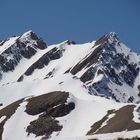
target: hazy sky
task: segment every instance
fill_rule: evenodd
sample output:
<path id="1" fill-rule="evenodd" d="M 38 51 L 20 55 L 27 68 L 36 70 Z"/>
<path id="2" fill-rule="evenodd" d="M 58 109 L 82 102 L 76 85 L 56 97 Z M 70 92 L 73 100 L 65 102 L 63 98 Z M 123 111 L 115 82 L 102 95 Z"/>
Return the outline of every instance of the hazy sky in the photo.
<path id="1" fill-rule="evenodd" d="M 105 34 L 113 31 L 117 33 L 122 41 L 135 51 L 140 52 L 140 0 L 0 0 L 0 40 L 4 39 L 13 35 L 19 35 L 29 30 L 32 30 L 45 39 L 48 44 L 58 43 L 63 41 L 67 39 L 73 40 L 78 43 L 82 43 L 97 39 Z"/>

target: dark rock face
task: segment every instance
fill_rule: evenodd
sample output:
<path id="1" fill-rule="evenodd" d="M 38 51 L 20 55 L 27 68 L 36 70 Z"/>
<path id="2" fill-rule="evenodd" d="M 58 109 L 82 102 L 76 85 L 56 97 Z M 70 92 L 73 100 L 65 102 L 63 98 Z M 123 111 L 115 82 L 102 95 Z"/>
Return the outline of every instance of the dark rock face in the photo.
<path id="1" fill-rule="evenodd" d="M 58 92 L 60 91 L 56 92 L 58 91 L 50 93 L 49 93 L 35 97 L 32 98 L 28 100 L 28 104 L 27 104 L 25 112 L 26 112 L 30 115 L 36 115 L 41 113 L 42 112 L 48 111 L 48 109 L 58 105 L 60 104 L 64 104 L 66 101 L 69 95 L 69 93 L 65 92 Z"/>
<path id="2" fill-rule="evenodd" d="M 109 82 L 107 78 L 104 77 L 102 80 L 94 83 L 90 86 L 89 85 L 89 89 L 92 91 L 90 92 L 95 94 L 93 95 L 97 95 L 102 96 L 107 98 L 112 96 L 112 92 L 109 88 L 108 86 L 108 82 Z M 97 93 L 93 90 L 95 90 L 99 93 Z"/>
<path id="3" fill-rule="evenodd" d="M 25 58 L 30 59 L 36 52 L 37 51 L 33 48 L 29 46 L 26 46 L 28 47 L 24 50 L 21 50 L 21 55 Z"/>
<path id="4" fill-rule="evenodd" d="M 86 134 L 88 135 L 97 134 L 108 133 L 119 132 L 127 130 L 129 131 L 136 130 L 140 129 L 140 124 L 133 121 L 133 112 L 135 105 L 129 105 L 125 106 L 116 111 L 112 111 L 112 110 L 107 113 L 107 115 L 105 115 L 102 119 L 95 123 L 94 124 L 91 128 L 93 128 Z M 103 123 L 104 122 L 107 120 L 109 115 L 113 113 L 115 113 L 115 116 L 110 119 L 107 121 L 107 125 L 106 125 L 102 127 L 101 126 Z"/>
<path id="5" fill-rule="evenodd" d="M 20 103 L 23 103 L 21 102 L 25 99 L 21 99 L 21 100 L 15 102 L 11 104 L 0 110 L 0 119 L 2 116 L 6 116 L 6 117 L 0 124 L 0 140 L 2 140 L 3 129 L 5 128 L 3 128 L 7 120 L 10 119 L 10 118 L 15 112 L 18 107 L 19 107 Z"/>
<path id="6" fill-rule="evenodd" d="M 42 68 L 49 63 L 49 59 L 46 53 L 44 56 L 43 56 L 37 61 L 26 70 L 25 75 L 28 76 L 32 74 L 35 69 L 41 69 Z"/>
<path id="7" fill-rule="evenodd" d="M 53 77 L 53 73 L 55 72 L 55 67 L 53 70 L 48 73 L 44 79 L 46 79 L 52 77 Z"/>
<path id="8" fill-rule="evenodd" d="M 46 44 L 43 40 L 42 38 L 41 38 L 37 40 L 38 48 L 42 50 L 46 49 L 47 45 Z"/>
<path id="9" fill-rule="evenodd" d="M 92 67 L 88 69 L 80 78 L 81 81 L 85 83 L 87 81 L 89 81 L 93 79 L 95 75 L 94 67 L 93 69 Z"/>
<path id="10" fill-rule="evenodd" d="M 139 69 L 136 64 L 131 63 L 133 64 L 128 64 L 127 66 L 127 70 L 122 70 L 120 73 L 120 75 L 124 81 L 126 81 L 127 84 L 131 86 L 133 86 L 134 82 L 135 79 L 138 74 L 139 70 Z"/>
<path id="11" fill-rule="evenodd" d="M 115 111 L 113 110 L 109 110 L 105 116 L 100 120 L 98 122 L 94 123 L 95 124 L 91 126 L 91 130 L 89 131 L 88 131 L 87 135 L 92 135 L 100 128 L 103 123 L 104 122 L 109 118 L 107 117 Z"/>
<path id="12" fill-rule="evenodd" d="M 28 76 L 32 74 L 35 70 L 36 69 L 42 69 L 43 67 L 48 65 L 50 61 L 58 59 L 62 56 L 62 51 L 56 48 L 54 48 L 45 54 L 38 60 L 29 67 L 24 74 L 20 77 L 19 78 L 17 81 L 19 82 L 23 80 L 24 76 L 24 75 Z"/>
<path id="13" fill-rule="evenodd" d="M 36 40 L 38 40 L 39 39 L 35 33 L 31 31 L 30 31 L 29 35 L 31 39 Z"/>
<path id="14" fill-rule="evenodd" d="M 103 44 L 108 41 L 108 37 L 105 35 L 100 38 L 95 42 L 95 46 Z"/>
<path id="15" fill-rule="evenodd" d="M 23 81 L 24 77 L 23 74 L 22 77 L 21 75 L 17 81 L 18 82 L 19 82 Z"/>
<path id="16" fill-rule="evenodd" d="M 67 40 L 66 44 L 67 43 L 69 45 L 76 44 L 76 42 L 75 41 Z"/>
<path id="17" fill-rule="evenodd" d="M 140 140 L 140 138 L 136 136 L 137 137 L 129 138 L 118 138 L 115 140 Z"/>
<path id="18" fill-rule="evenodd" d="M 55 121 L 55 118 L 64 116 L 68 114 L 75 108 L 75 104 L 73 102 L 67 103 L 67 100 L 69 96 L 69 93 L 65 92 L 55 91 L 57 92 L 54 92 L 42 95 L 35 97 L 30 98 L 32 99 L 28 99 L 28 104 L 27 104 L 25 112 L 26 112 L 30 115 L 37 115 L 41 113 L 41 115 L 39 115 L 38 119 L 35 120 L 31 122 L 30 123 L 26 130 L 28 132 L 28 136 L 31 133 L 35 134 L 37 136 L 44 136 L 45 138 L 49 138 L 49 137 L 54 131 L 56 132 L 61 130 L 62 128 L 62 127 L 56 119 Z"/>
<path id="19" fill-rule="evenodd" d="M 94 64 L 95 63 L 97 63 L 100 55 L 101 49 L 99 46 L 98 48 L 97 48 L 92 52 L 89 54 L 84 58 L 76 65 L 72 68 L 70 72 L 74 75 L 80 71 L 84 68 L 88 67 Z"/>
<path id="20" fill-rule="evenodd" d="M 28 132 L 28 135 L 31 133 L 35 134 L 37 136 L 45 136 L 46 139 L 50 137 L 48 136 L 50 136 L 52 132 L 56 132 L 61 130 L 62 128 L 62 126 L 60 126 L 58 121 L 53 118 L 49 116 L 45 116 L 45 117 L 40 116 L 38 119 L 31 122 L 30 121 L 30 125 L 28 126 L 26 131 Z"/>
<path id="21" fill-rule="evenodd" d="M 0 46 L 1 46 L 8 40 L 3 40 L 5 41 L 0 41 Z"/>
<path id="22" fill-rule="evenodd" d="M 70 113 L 70 111 L 74 109 L 75 107 L 75 105 L 72 101 L 71 103 L 65 104 L 61 104 L 56 107 L 48 109 L 45 114 L 45 115 L 49 115 L 53 117 L 61 117 L 66 115 Z"/>
<path id="23" fill-rule="evenodd" d="M 39 49 L 43 49 L 41 50 L 46 49 L 47 45 L 46 44 L 43 40 L 43 39 L 38 37 L 34 32 L 30 31 L 28 34 L 27 36 L 26 34 L 26 38 L 29 38 L 25 40 L 27 41 L 24 41 L 25 44 L 30 43 L 30 40 L 32 40 L 36 42 L 36 44 L 34 44 L 35 47 Z M 18 39 L 21 40 L 23 37 L 22 36 Z"/>
<path id="24" fill-rule="evenodd" d="M 122 85 L 123 82 L 127 83 L 128 85 L 133 86 L 134 82 L 135 79 L 138 74 L 139 70 L 138 66 L 137 65 L 133 63 L 129 64 L 129 56 L 125 57 L 126 56 L 122 53 L 117 53 L 115 49 L 115 47 L 111 47 L 110 44 L 104 44 L 103 49 L 104 47 L 105 51 L 103 51 L 102 56 L 100 60 L 103 66 L 103 68 L 105 72 L 113 82 L 119 85 Z M 123 67 L 127 67 L 125 69 L 121 71 L 118 74 L 114 71 L 116 70 L 120 71 L 118 70 Z"/>

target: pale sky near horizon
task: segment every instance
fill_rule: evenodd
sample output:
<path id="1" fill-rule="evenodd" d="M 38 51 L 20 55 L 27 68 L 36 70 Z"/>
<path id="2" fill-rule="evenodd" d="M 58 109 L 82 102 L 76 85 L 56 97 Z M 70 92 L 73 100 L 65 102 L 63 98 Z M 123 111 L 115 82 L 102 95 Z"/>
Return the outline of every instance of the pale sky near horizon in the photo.
<path id="1" fill-rule="evenodd" d="M 136 52 L 140 53 L 140 0 L 0 0 L 0 40 L 5 39 L 13 35 L 20 35 L 28 30 L 32 30 L 38 34 L 39 36 L 43 37 L 48 44 L 52 44 L 61 42 L 68 39 L 73 40 L 78 43 L 82 43 L 97 39 L 103 35 L 112 31 L 117 33 L 121 41 L 122 41 L 129 47 Z"/>

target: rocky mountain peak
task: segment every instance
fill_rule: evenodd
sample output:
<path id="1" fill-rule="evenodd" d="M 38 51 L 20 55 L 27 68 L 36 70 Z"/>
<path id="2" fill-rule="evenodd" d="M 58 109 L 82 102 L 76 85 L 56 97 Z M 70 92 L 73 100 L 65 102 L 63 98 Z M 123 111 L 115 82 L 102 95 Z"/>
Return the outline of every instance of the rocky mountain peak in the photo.
<path id="1" fill-rule="evenodd" d="M 26 39 L 30 40 L 30 39 L 34 40 L 38 40 L 39 39 L 35 32 L 34 32 L 31 30 L 30 30 L 26 32 L 19 38 L 24 39 L 28 40 Z"/>
<path id="2" fill-rule="evenodd" d="M 23 34 L 23 35 L 19 37 L 15 37 L 9 38 L 10 39 L 4 41 L 1 45 L 0 54 L 0 79 L 2 79 L 2 78 L 3 73 L 10 72 L 8 71 L 13 71 L 18 64 L 19 64 L 22 59 L 22 58 L 29 59 L 35 55 L 38 51 L 39 50 L 43 50 L 47 48 L 47 47 L 46 43 L 33 32 L 31 31 L 29 31 Z"/>
<path id="3" fill-rule="evenodd" d="M 66 40 L 66 43 L 69 45 L 74 44 L 72 45 L 76 44 L 76 42 L 72 40 Z"/>
<path id="4" fill-rule="evenodd" d="M 108 39 L 114 40 L 118 40 L 119 42 L 119 38 L 116 32 L 111 32 L 105 35 L 109 38 Z"/>
<path id="5" fill-rule="evenodd" d="M 134 102 L 136 101 L 138 92 L 137 87 L 138 82 L 137 81 L 138 74 L 140 70 L 139 67 L 138 60 L 139 58 L 137 54 L 131 51 L 120 41 L 116 33 L 112 32 L 110 33 L 105 35 L 95 42 L 94 46 L 88 54 L 78 63 L 71 69 L 71 73 L 78 76 L 89 88 L 91 94 L 94 94 L 99 96 L 103 96 L 107 98 L 112 98 L 120 102 Z M 125 87 L 127 89 L 131 89 L 131 93 L 130 91 L 125 91 L 121 90 Z M 79 76 L 80 71 L 83 73 Z M 135 93 L 136 96 L 133 95 L 132 92 Z M 115 85 L 114 87 L 111 85 Z"/>
<path id="6" fill-rule="evenodd" d="M 36 33 L 30 30 L 26 32 L 21 36 L 19 37 L 18 41 L 24 43 L 24 44 L 33 45 L 40 49 L 45 49 L 47 46 L 43 39 L 37 36 Z"/>
<path id="7" fill-rule="evenodd" d="M 106 34 L 100 38 L 95 42 L 95 46 L 100 45 L 102 45 L 106 43 L 113 44 L 114 45 L 119 43 L 120 41 L 118 36 L 115 32 L 111 32 L 107 34 Z"/>

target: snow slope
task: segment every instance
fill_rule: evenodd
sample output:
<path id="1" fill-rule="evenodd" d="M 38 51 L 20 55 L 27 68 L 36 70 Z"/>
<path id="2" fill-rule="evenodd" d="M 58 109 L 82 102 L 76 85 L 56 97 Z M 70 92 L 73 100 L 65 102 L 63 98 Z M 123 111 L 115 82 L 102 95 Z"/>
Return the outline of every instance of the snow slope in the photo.
<path id="1" fill-rule="evenodd" d="M 70 139 L 75 140 L 85 140 L 90 138 L 107 139 L 113 139 L 119 137 L 132 137 L 139 136 L 140 122 L 140 114 L 138 109 L 140 106 L 139 87 L 139 55 L 133 52 L 129 49 L 120 41 L 115 33 L 109 33 L 98 40 L 82 44 L 76 44 L 72 41 L 67 40 L 59 44 L 55 44 L 50 46 L 44 45 L 44 42 L 39 39 L 31 30 L 21 36 L 11 38 L 0 46 L 1 57 L 0 62 L 1 62 L 0 69 L 1 78 L 0 83 L 0 103 L 2 104 L 0 107 L 0 136 L 2 140 L 7 140 L 11 139 L 18 140 L 50 139 L 51 140 L 66 140 Z M 59 92 L 67 92 L 69 96 L 66 101 L 62 106 L 56 102 L 57 98 L 51 99 L 52 105 L 50 109 L 53 113 L 48 116 L 46 108 L 51 106 L 45 106 L 45 110 L 33 115 L 26 112 L 28 104 L 30 104 L 30 99 L 39 98 L 39 97 L 56 91 Z M 29 128 L 34 120 L 37 124 L 42 118 L 48 121 L 47 119 L 58 122 L 57 127 L 62 128 L 51 132 L 41 130 L 41 135 L 37 136 L 38 130 L 37 131 L 38 125 L 29 134 Z M 117 120 L 115 123 L 120 123 L 118 116 L 123 118 L 124 116 L 120 114 L 121 110 L 124 110 L 125 115 L 128 116 L 128 122 L 130 127 L 126 126 L 126 122 L 121 122 L 122 126 L 121 128 L 112 128 L 112 132 L 109 126 L 114 124 L 113 120 Z M 11 65 L 6 65 L 6 72 L 3 68 L 3 64 L 7 64 L 8 60 L 8 56 L 13 56 L 13 51 L 6 51 L 13 48 L 14 45 L 14 54 L 20 54 L 18 58 L 14 55 L 10 64 L 14 64 L 14 69 L 10 69 Z M 88 131 L 92 131 L 94 124 L 100 124 L 90 137 Z M 39 105 L 38 103 L 42 102 L 42 107 L 44 103 L 42 98 L 42 100 L 33 105 L 32 110 Z M 67 107 L 70 103 L 74 103 L 74 107 Z M 98 133 L 99 130 L 107 132 L 104 134 Z M 18 43 L 23 45 L 21 51 L 18 45 Z M 29 54 L 28 59 L 25 53 Z M 51 130 L 55 124 L 52 124 Z M 23 54 L 22 50 L 26 51 Z M 113 113 L 109 114 L 108 115 L 109 111 Z M 60 105 L 63 109 L 59 108 Z M 17 46 L 18 52 L 16 49 Z"/>

